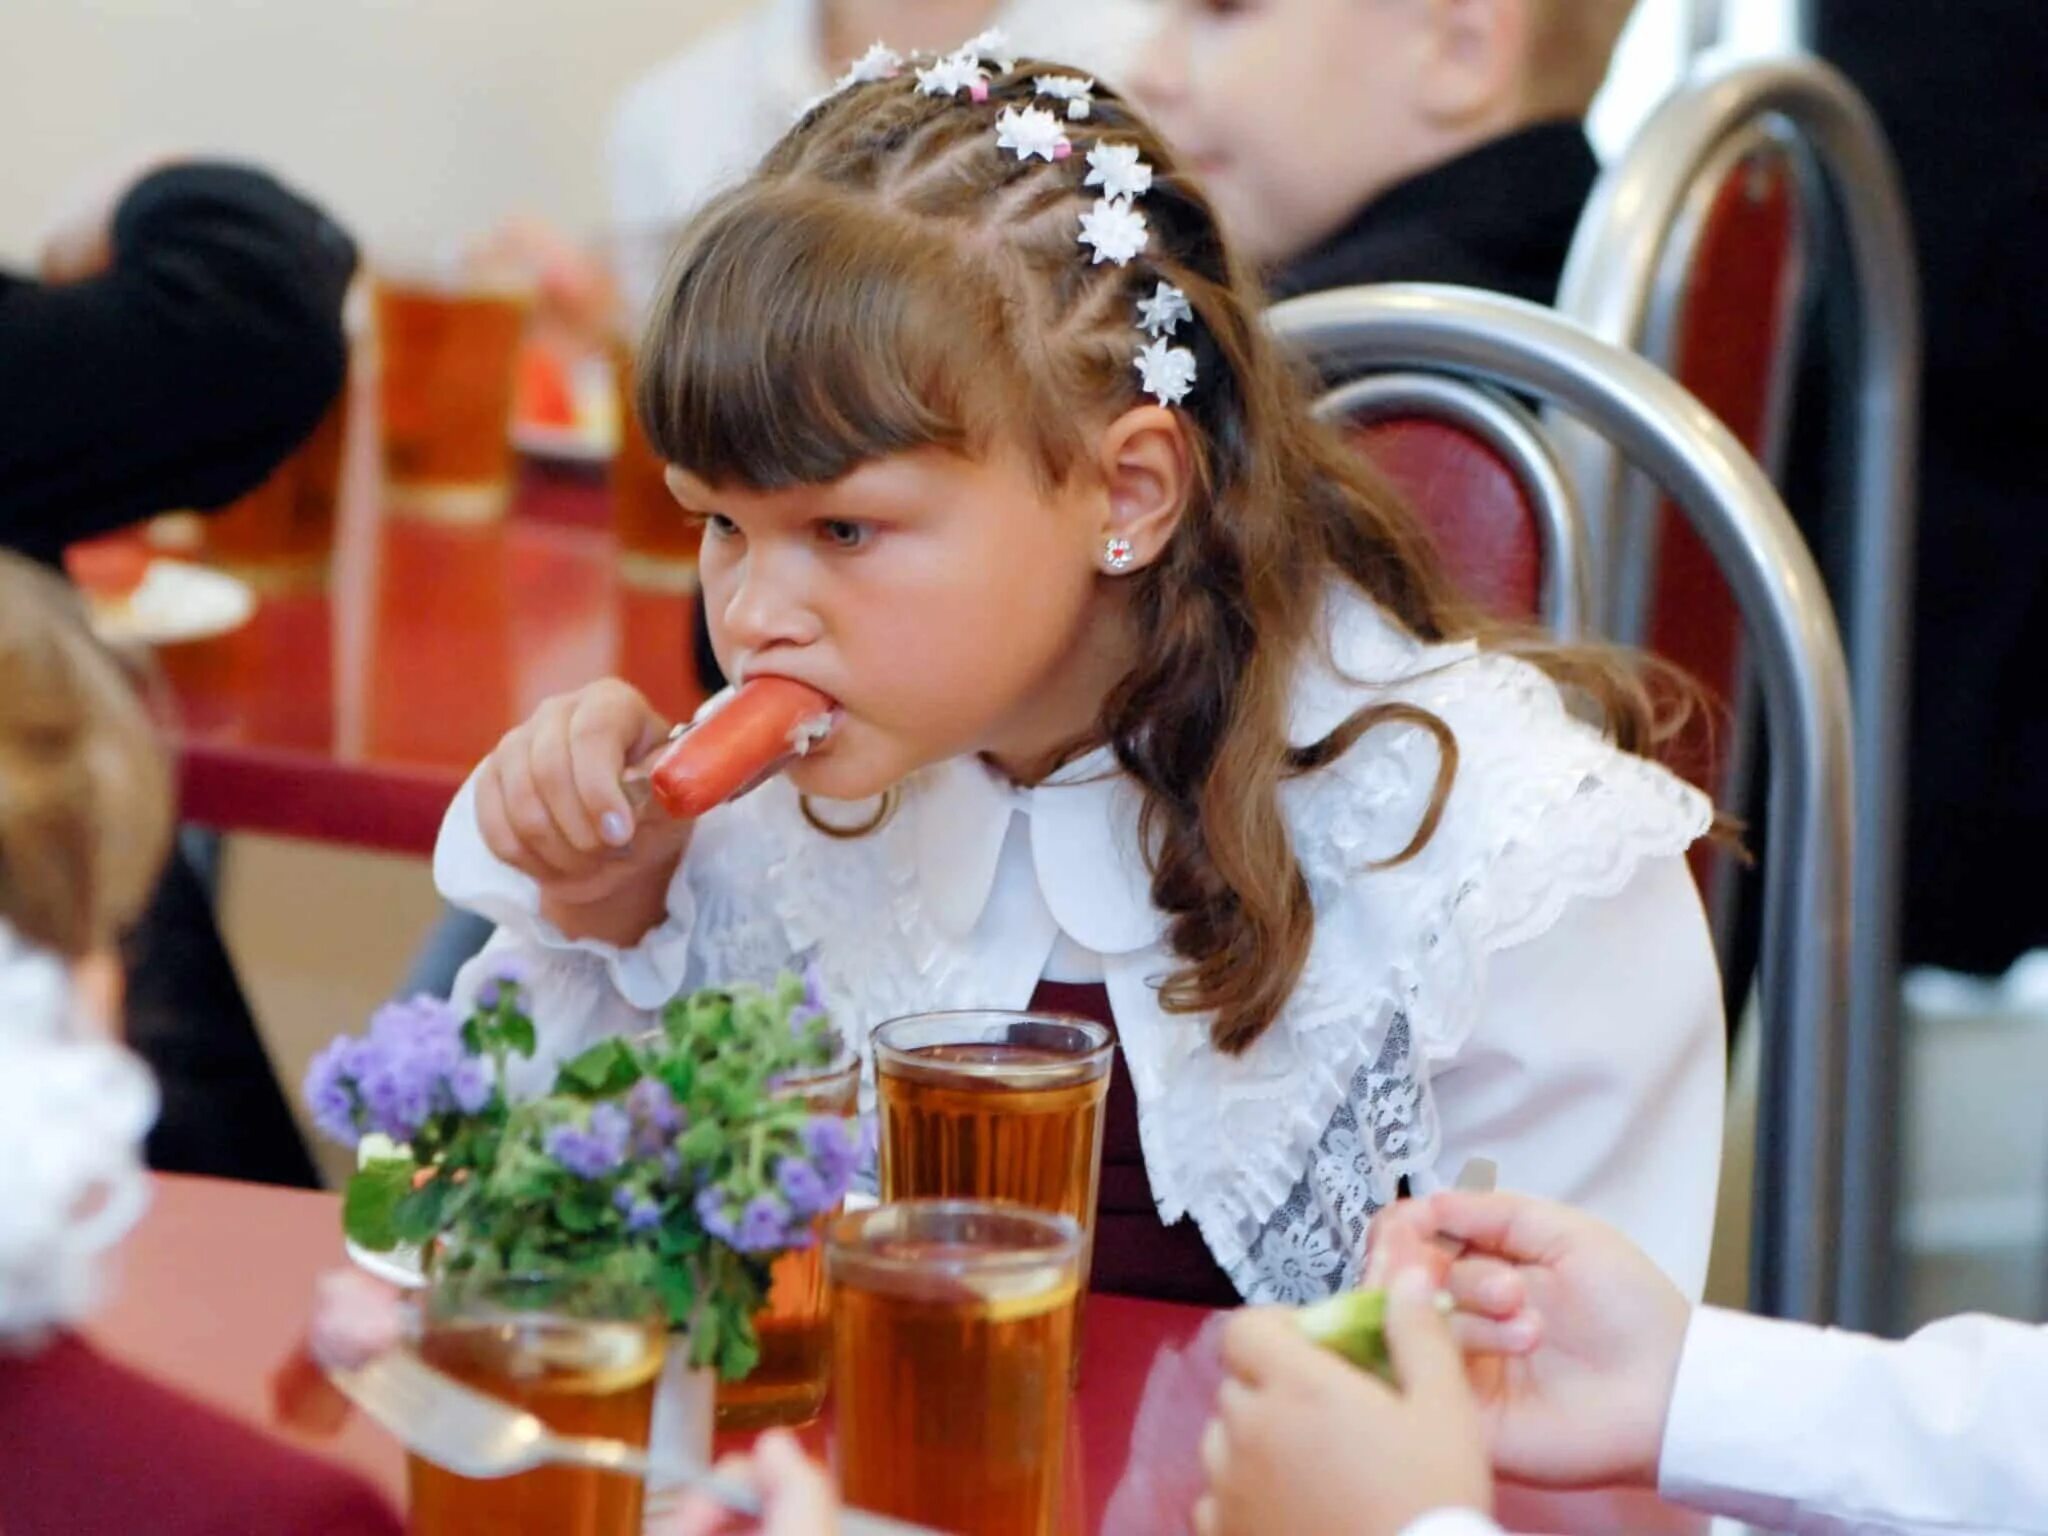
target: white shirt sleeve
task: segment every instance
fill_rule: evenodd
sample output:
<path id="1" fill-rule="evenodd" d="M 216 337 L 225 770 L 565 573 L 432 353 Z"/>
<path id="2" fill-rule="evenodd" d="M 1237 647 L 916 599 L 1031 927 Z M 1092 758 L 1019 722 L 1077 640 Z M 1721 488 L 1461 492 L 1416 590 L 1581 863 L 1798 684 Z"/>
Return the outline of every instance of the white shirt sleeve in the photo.
<path id="1" fill-rule="evenodd" d="M 1672 855 L 1645 861 L 1616 896 L 1576 899 L 1540 936 L 1492 956 L 1485 980 L 1483 1015 L 1454 1060 L 1437 1068 L 1433 1080 L 1442 1131 L 1437 1170 L 1448 1181 L 1474 1155 L 1495 1159 L 1503 1186 L 1583 1208 L 1625 1231 L 1694 1300 L 1704 1284 L 1718 1182 L 1725 1094 L 1725 1033 L 1719 977 L 1704 915 L 1685 859 Z"/>
<path id="2" fill-rule="evenodd" d="M 511 968 L 526 986 L 539 1037 L 533 1059 L 513 1063 L 509 1077 L 515 1093 L 541 1092 L 552 1083 L 555 1066 L 599 1039 L 652 1029 L 659 1008 L 686 987 L 696 902 L 681 865 L 669 887 L 666 918 L 632 947 L 568 937 L 541 916 L 537 882 L 499 861 L 485 846 L 477 823 L 473 775 L 452 802 L 437 839 L 432 868 L 438 892 L 448 901 L 500 925 L 490 941 L 458 974 L 453 996 L 458 1007 L 467 1006 L 484 979 Z"/>
<path id="3" fill-rule="evenodd" d="M 1660 1473 L 1663 1494 L 1704 1511 L 1796 1533 L 1922 1533 L 1958 1536 L 2048 1532 L 2048 1328 L 1971 1315 L 1937 1323 L 1900 1342 L 1701 1308 L 1688 1331 L 1666 1430 Z"/>

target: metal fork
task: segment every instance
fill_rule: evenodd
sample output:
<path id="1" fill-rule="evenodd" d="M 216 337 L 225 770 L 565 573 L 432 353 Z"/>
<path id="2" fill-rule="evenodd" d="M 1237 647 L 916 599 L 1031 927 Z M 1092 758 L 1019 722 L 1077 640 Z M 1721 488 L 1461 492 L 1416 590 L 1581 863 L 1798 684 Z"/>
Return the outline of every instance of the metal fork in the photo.
<path id="1" fill-rule="evenodd" d="M 394 1349 L 359 1367 L 329 1372 L 337 1387 L 371 1418 L 413 1451 L 462 1476 L 484 1479 L 508 1476 L 549 1464 L 581 1465 L 644 1478 L 652 1469 L 645 1452 L 614 1439 L 558 1435 L 535 1415 L 470 1388 L 403 1349 Z M 758 1518 L 762 1505 L 751 1489 L 708 1471 L 673 1469 L 678 1480 L 735 1513 Z M 937 1536 L 923 1528 L 848 1509 L 840 1522 L 846 1536 Z"/>

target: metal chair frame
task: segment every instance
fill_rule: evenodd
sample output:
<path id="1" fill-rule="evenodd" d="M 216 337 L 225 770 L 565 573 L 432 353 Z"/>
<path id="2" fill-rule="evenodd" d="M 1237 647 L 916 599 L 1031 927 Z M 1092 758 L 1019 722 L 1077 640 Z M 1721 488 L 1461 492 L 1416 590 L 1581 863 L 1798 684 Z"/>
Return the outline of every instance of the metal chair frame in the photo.
<path id="1" fill-rule="evenodd" d="M 1843 76 L 1818 60 L 1801 57 L 1709 67 L 1664 103 L 1596 186 L 1562 281 L 1559 308 L 1611 344 L 1640 349 L 1652 334 L 1666 252 L 1704 168 L 1766 120 L 1781 122 L 1811 154 L 1844 237 L 1861 306 L 1848 561 L 1841 583 L 1855 721 L 1856 781 L 1861 795 L 1854 880 L 1854 947 L 1843 1071 L 1846 1079 L 1838 1318 L 1852 1327 L 1883 1328 L 1889 1320 L 1898 1074 L 1898 917 L 1903 844 L 1903 772 L 1909 671 L 1920 336 L 1917 271 L 1900 179 L 1875 117 Z M 1608 446 L 1567 427 L 1557 436 L 1586 518 L 1598 593 L 1614 591 L 1616 459 Z M 1765 1096 L 1792 1091 L 1793 1083 L 1767 1061 Z"/>
<path id="2" fill-rule="evenodd" d="M 1544 629 L 1562 641 L 1576 640 L 1584 632 L 1588 598 L 1584 527 L 1574 495 L 1550 444 L 1532 415 L 1510 397 L 1477 384 L 1439 374 L 1396 372 L 1365 375 L 1337 386 L 1316 401 L 1315 414 L 1327 420 L 1363 425 L 1402 419 L 1424 419 L 1457 428 L 1481 443 L 1500 459 L 1532 508 L 1540 564 L 1538 618 Z"/>
<path id="3" fill-rule="evenodd" d="M 1764 472 L 1704 406 L 1647 360 L 1607 344 L 1550 310 L 1498 295 L 1427 285 L 1392 285 L 1313 294 L 1277 305 L 1267 317 L 1276 336 L 1301 350 L 1324 375 L 1417 368 L 1478 380 L 1569 412 L 1609 439 L 1675 501 L 1728 576 L 1756 656 L 1771 742 L 1771 837 L 1764 851 L 1765 925 L 1762 984 L 1773 1066 L 1757 1169 L 1755 1304 L 1776 1315 L 1828 1321 L 1836 1306 L 1842 1127 L 1841 1053 L 1847 1020 L 1853 767 L 1847 682 L 1840 637 L 1811 556 Z"/>

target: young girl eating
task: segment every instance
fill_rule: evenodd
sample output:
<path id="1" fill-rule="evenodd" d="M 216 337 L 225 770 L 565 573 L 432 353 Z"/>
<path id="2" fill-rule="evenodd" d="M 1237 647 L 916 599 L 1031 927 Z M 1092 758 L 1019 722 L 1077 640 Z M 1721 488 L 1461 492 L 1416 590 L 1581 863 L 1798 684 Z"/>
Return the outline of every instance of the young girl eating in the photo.
<path id="1" fill-rule="evenodd" d="M 466 983 L 516 960 L 544 1030 L 535 1074 L 598 1036 L 635 1030 L 680 990 L 771 975 L 802 955 L 856 1036 L 894 1015 L 955 1007 L 1054 1007 L 1111 1022 L 1123 1057 L 1109 1103 L 1094 1274 L 1097 1287 L 1215 1303 L 1313 1298 L 1357 1276 L 1367 1219 L 1404 1187 L 1425 1193 L 1483 1154 L 1511 1185 L 1591 1207 L 1631 1233 L 1688 1290 L 1702 1281 L 1718 1159 L 1722 1085 L 1719 984 L 1683 851 L 1713 823 L 1709 804 L 1643 755 L 1659 736 L 1651 697 L 1622 662 L 1488 629 L 1447 590 L 1419 529 L 1339 439 L 1314 421 L 1199 188 L 1116 94 L 1054 65 L 1018 63 L 990 38 L 946 59 L 900 59 L 879 46 L 685 235 L 645 342 L 638 406 L 682 509 L 705 522 L 703 596 L 726 674 L 798 680 L 836 701 L 832 734 L 784 776 L 688 825 L 634 811 L 620 780 L 670 726 L 619 681 L 549 701 L 498 746 L 450 809 L 435 860 L 442 892 L 502 925 Z"/>

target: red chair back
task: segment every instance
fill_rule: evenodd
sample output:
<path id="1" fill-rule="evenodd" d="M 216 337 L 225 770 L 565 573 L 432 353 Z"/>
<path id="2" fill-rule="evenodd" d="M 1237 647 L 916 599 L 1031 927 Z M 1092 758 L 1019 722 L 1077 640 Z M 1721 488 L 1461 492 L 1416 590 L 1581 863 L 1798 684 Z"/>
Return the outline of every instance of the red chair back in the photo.
<path id="1" fill-rule="evenodd" d="M 1420 519 L 1458 589 L 1485 613 L 1508 622 L 1545 624 L 1558 633 L 1571 632 L 1578 622 L 1581 583 L 1579 538 L 1575 508 L 1539 427 L 1518 404 L 1474 384 L 1442 376 L 1389 374 L 1362 377 L 1324 397 L 1318 411 L 1345 423 L 1348 435 Z"/>

